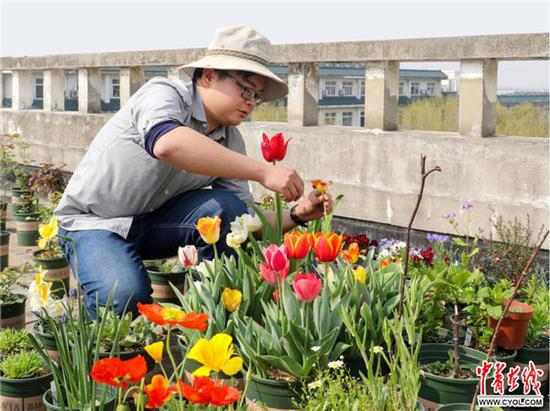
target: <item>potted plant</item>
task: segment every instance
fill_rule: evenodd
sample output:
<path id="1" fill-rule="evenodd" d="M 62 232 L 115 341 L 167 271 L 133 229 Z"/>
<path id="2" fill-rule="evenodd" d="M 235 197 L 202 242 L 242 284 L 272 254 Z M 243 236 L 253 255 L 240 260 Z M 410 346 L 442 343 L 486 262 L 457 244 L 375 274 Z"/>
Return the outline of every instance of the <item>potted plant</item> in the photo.
<path id="1" fill-rule="evenodd" d="M 67 261 L 59 245 L 59 240 L 57 236 L 58 232 L 58 223 L 55 217 L 51 216 L 47 222 L 39 225 L 38 229 L 40 237 L 38 241 L 39 250 L 35 251 L 33 254 L 35 264 L 44 274 L 44 280 L 52 282 L 52 291 L 56 296 L 61 297 L 69 290 L 70 284 L 70 269 Z"/>
<path id="2" fill-rule="evenodd" d="M 162 259 L 158 260 L 153 260 L 145 263 L 145 266 L 150 279 L 153 292 L 152 296 L 154 302 L 163 303 L 177 303 L 177 298 L 171 286 L 172 283 L 176 288 L 182 292 L 184 291 L 184 286 L 186 271 L 176 259 Z"/>
<path id="3" fill-rule="evenodd" d="M 31 196 L 25 203 L 17 203 L 17 211 L 14 211 L 14 215 L 16 223 L 17 239 L 18 245 L 23 246 L 36 246 L 36 243 L 40 236 L 38 230 L 41 219 L 38 210 L 38 200 Z"/>
<path id="4" fill-rule="evenodd" d="M 38 352 L 32 350 L 30 351 L 22 351 L 18 353 L 7 356 L 0 360 L 0 405 L 2 409 L 39 410 L 46 410 L 42 401 L 42 396 L 49 387 L 50 382 L 52 379 L 52 374 L 44 364 L 43 360 Z"/>
<path id="5" fill-rule="evenodd" d="M 21 352 L 25 351 L 29 351 L 32 347 L 29 339 L 26 330 L 22 329 L 5 328 L 0 330 L 0 358 Z"/>
<path id="6" fill-rule="evenodd" d="M 25 264 L 19 267 L 5 267 L 0 274 L 0 328 L 12 327 L 17 329 L 25 327 L 25 308 L 26 296 L 15 291 L 16 287 L 26 287 L 22 280 L 23 275 L 28 271 L 29 265 Z"/>
<path id="7" fill-rule="evenodd" d="M 0 228 L 0 271 L 9 266 L 9 246 L 10 232 L 4 230 L 4 229 Z"/>

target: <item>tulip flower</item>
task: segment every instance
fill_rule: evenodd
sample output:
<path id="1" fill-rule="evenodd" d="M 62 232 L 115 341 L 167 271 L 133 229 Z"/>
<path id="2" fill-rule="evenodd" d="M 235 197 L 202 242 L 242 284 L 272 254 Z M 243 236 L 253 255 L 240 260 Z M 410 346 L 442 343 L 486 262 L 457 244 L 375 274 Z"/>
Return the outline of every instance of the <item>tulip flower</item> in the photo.
<path id="1" fill-rule="evenodd" d="M 316 190 L 318 192 L 322 194 L 326 193 L 332 183 L 332 181 L 330 180 L 326 181 L 319 179 L 316 179 L 312 180 L 312 188 Z"/>
<path id="2" fill-rule="evenodd" d="M 156 374 L 151 378 L 151 383 L 144 386 L 143 391 L 148 396 L 148 401 L 144 408 L 160 408 L 166 401 L 170 399 L 175 389 L 169 386 L 169 382 L 164 376 L 160 374 Z"/>
<path id="3" fill-rule="evenodd" d="M 131 359 L 123 361 L 119 357 L 102 359 L 94 363 L 90 375 L 96 382 L 117 387 L 127 388 L 129 382 L 138 382 L 144 377 L 147 372 L 147 365 L 144 357 L 139 355 Z"/>
<path id="4" fill-rule="evenodd" d="M 203 240 L 208 244 L 215 244 L 219 240 L 221 223 L 221 219 L 217 216 L 213 217 L 203 217 L 198 220 L 196 227 Z"/>
<path id="5" fill-rule="evenodd" d="M 186 328 L 199 330 L 199 331 L 204 332 L 207 328 L 208 315 L 206 314 L 187 313 L 174 307 L 162 306 L 158 304 L 144 304 L 138 303 L 137 305 L 138 311 L 151 321 L 159 325 L 179 325 Z"/>
<path id="6" fill-rule="evenodd" d="M 353 273 L 355 280 L 360 282 L 364 284 L 366 283 L 366 269 L 362 266 L 360 266 L 353 270 Z"/>
<path id="7" fill-rule="evenodd" d="M 303 233 L 299 231 L 293 231 L 295 232 L 285 233 L 284 238 L 285 250 L 288 257 L 296 259 L 301 259 L 307 256 L 311 247 L 312 239 L 311 234 L 307 233 Z"/>
<path id="8" fill-rule="evenodd" d="M 39 230 L 40 238 L 38 242 L 38 247 L 42 249 L 47 248 L 49 242 L 58 235 L 58 222 L 55 217 L 51 217 L 48 223 L 39 225 Z"/>
<path id="9" fill-rule="evenodd" d="M 314 300 L 319 294 L 321 290 L 322 286 L 322 281 L 318 278 L 316 274 L 297 274 L 295 278 L 292 283 L 293 288 L 295 293 L 298 298 L 302 301 L 308 302 Z"/>
<path id="10" fill-rule="evenodd" d="M 225 288 L 222 293 L 221 297 L 224 303 L 224 306 L 228 311 L 233 312 L 238 309 L 242 301 L 242 293 L 238 290 Z"/>
<path id="11" fill-rule="evenodd" d="M 210 404 L 216 406 L 226 406 L 239 400 L 240 396 L 240 392 L 236 388 L 226 385 L 221 380 L 214 380 L 208 377 L 195 377 L 193 381 L 193 385 L 189 385 L 180 380 L 178 383 L 178 391 L 190 402 L 194 404 Z"/>
<path id="12" fill-rule="evenodd" d="M 332 232 L 327 234 L 320 232 L 315 235 L 315 239 L 313 245 L 313 249 L 315 254 L 317 258 L 320 262 L 330 262 L 336 259 L 341 250 L 343 242 L 343 235 L 338 235 Z"/>
<path id="13" fill-rule="evenodd" d="M 247 239 L 248 235 L 248 231 L 239 230 L 235 231 L 232 231 L 226 235 L 226 242 L 229 247 L 235 249 L 239 248 L 243 242 L 244 243 Z"/>
<path id="14" fill-rule="evenodd" d="M 233 355 L 234 350 L 231 335 L 220 333 L 215 335 L 209 340 L 202 338 L 198 340 L 188 353 L 188 358 L 204 364 L 194 372 L 192 376 L 209 376 L 211 371 L 218 373 L 221 371 L 228 376 L 232 376 L 241 370 L 243 365 L 243 361 L 241 357 Z"/>
<path id="15" fill-rule="evenodd" d="M 164 345 L 163 341 L 159 341 L 145 346 L 144 348 L 147 353 L 156 361 L 154 362 L 160 363 L 162 359 L 163 355 Z"/>
<path id="16" fill-rule="evenodd" d="M 197 264 L 198 260 L 198 253 L 197 248 L 193 245 L 186 245 L 186 246 L 178 248 L 178 254 L 179 260 L 183 267 L 193 267 Z"/>
<path id="17" fill-rule="evenodd" d="M 268 248 L 264 248 L 263 251 L 266 262 L 261 264 L 260 267 L 261 274 L 265 281 L 272 285 L 277 285 L 279 280 L 283 280 L 288 276 L 290 269 L 290 262 L 285 252 L 285 246 L 283 245 L 278 247 L 274 244 L 271 244 Z"/>
<path id="18" fill-rule="evenodd" d="M 358 260 L 360 252 L 358 244 L 354 242 L 349 245 L 349 246 L 347 250 L 342 250 L 342 255 L 347 262 L 351 264 L 355 264 Z"/>
<path id="19" fill-rule="evenodd" d="M 278 133 L 270 138 L 264 133 L 262 135 L 263 140 L 261 144 L 261 149 L 264 159 L 268 162 L 273 163 L 277 161 L 282 161 L 286 154 L 288 143 L 291 139 L 289 138 L 285 143 L 284 138 L 282 133 Z"/>

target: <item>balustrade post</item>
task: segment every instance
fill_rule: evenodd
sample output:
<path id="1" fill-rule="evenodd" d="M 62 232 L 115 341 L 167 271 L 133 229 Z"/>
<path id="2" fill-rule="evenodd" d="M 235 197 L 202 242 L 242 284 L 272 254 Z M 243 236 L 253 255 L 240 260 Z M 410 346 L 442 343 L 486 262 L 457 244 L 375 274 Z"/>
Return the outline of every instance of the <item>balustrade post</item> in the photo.
<path id="1" fill-rule="evenodd" d="M 365 128 L 387 130 L 396 130 L 398 127 L 398 109 L 399 87 L 399 62 L 395 61 L 375 61 L 366 63 L 365 78 Z"/>
<path id="2" fill-rule="evenodd" d="M 12 74 L 12 108 L 18 110 L 32 109 L 33 94 L 32 89 L 32 70 L 14 70 Z"/>
<path id="3" fill-rule="evenodd" d="M 101 85 L 102 87 L 101 73 L 99 68 L 80 68 L 78 71 L 78 111 L 82 113 L 97 113 L 101 111 Z"/>
<path id="4" fill-rule="evenodd" d="M 51 69 L 49 70 L 44 70 L 43 91 L 43 109 L 46 111 L 64 111 L 65 85 L 65 74 L 63 69 Z"/>
<path id="5" fill-rule="evenodd" d="M 128 100 L 144 83 L 144 71 L 142 67 L 120 67 L 120 102 L 121 108 Z"/>
<path id="6" fill-rule="evenodd" d="M 313 126 L 318 125 L 318 115 L 319 110 L 318 106 L 319 98 L 319 69 L 316 63 L 290 63 L 288 73 L 288 84 L 289 88 L 288 101 L 288 123 L 301 126 Z"/>

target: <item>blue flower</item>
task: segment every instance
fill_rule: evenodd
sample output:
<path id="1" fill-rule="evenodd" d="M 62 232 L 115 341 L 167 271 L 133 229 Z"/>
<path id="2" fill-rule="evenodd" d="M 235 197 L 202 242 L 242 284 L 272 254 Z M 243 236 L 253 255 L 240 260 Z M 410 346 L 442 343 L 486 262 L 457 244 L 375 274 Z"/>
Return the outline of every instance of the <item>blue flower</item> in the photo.
<path id="1" fill-rule="evenodd" d="M 427 240 L 430 241 L 434 241 L 444 243 L 448 241 L 450 236 L 433 233 L 428 233 L 426 236 Z"/>

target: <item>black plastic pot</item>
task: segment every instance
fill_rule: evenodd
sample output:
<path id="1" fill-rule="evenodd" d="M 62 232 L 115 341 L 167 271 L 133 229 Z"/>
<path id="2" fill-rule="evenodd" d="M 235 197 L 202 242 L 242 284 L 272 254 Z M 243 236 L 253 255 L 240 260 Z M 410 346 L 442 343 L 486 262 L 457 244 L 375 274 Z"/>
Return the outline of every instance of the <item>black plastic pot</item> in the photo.
<path id="1" fill-rule="evenodd" d="M 21 329 L 25 327 L 25 309 L 26 301 L 27 297 L 22 294 L 16 294 L 21 300 L 21 302 L 12 304 L 0 304 L 0 328 L 5 328 L 9 327 L 17 329 Z"/>
<path id="2" fill-rule="evenodd" d="M 47 374 L 35 377 L 20 379 L 11 379 L 0 377 L 0 406 L 2 410 L 23 410 L 44 411 L 45 407 L 42 401 L 43 394 L 49 389 L 52 378 L 52 372 Z"/>
<path id="3" fill-rule="evenodd" d="M 38 227 L 40 222 L 40 218 L 39 213 L 13 213 L 16 221 L 17 241 L 19 246 L 36 246 L 37 241 L 40 237 L 38 230 Z"/>
<path id="4" fill-rule="evenodd" d="M 153 291 L 152 298 L 155 303 L 168 303 L 179 304 L 179 300 L 177 299 L 176 295 L 171 286 L 172 283 L 179 291 L 184 292 L 184 288 L 186 272 L 161 272 L 156 267 L 150 266 L 145 266 L 150 278 Z"/>
<path id="5" fill-rule="evenodd" d="M 106 397 L 103 410 L 106 411 L 114 411 L 116 404 L 116 390 L 111 387 L 107 387 L 100 384 L 96 386 L 96 395 L 97 401 L 101 401 L 104 395 Z M 63 409 L 56 400 L 52 396 L 52 392 L 49 388 L 43 395 L 42 399 L 46 410 L 51 411 L 60 411 L 64 409 L 66 410 L 69 409 L 67 403 Z M 90 410 L 90 405 L 88 404 L 82 404 L 84 410 Z M 73 408 L 73 411 L 77 411 L 82 408 Z M 96 406 L 96 410 L 99 410 L 99 406 Z"/>
<path id="6" fill-rule="evenodd" d="M 9 264 L 9 246 L 10 232 L 3 230 L 0 226 L 0 271 L 7 267 Z"/>
<path id="7" fill-rule="evenodd" d="M 263 405 L 268 407 L 268 410 L 272 409 L 283 410 L 292 410 L 296 409 L 295 401 L 299 400 L 301 393 L 301 384 L 297 382 L 293 383 L 266 379 L 253 375 L 249 383 L 246 395 L 246 402 L 250 409 L 254 409 L 255 403 L 259 402 Z M 255 408 L 259 410 L 263 408 Z"/>

